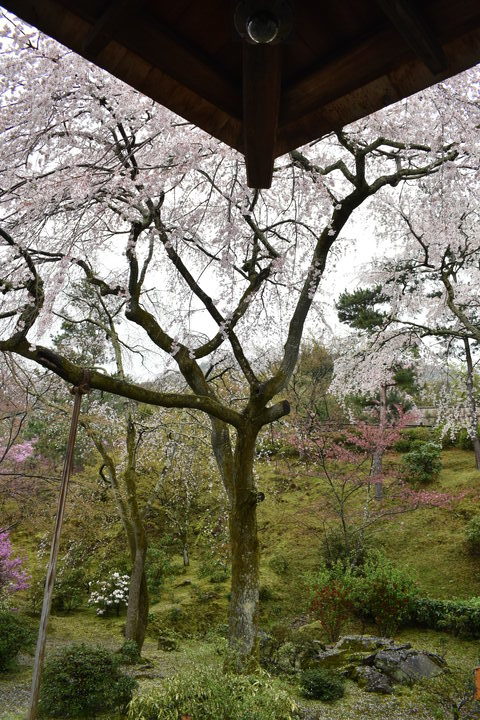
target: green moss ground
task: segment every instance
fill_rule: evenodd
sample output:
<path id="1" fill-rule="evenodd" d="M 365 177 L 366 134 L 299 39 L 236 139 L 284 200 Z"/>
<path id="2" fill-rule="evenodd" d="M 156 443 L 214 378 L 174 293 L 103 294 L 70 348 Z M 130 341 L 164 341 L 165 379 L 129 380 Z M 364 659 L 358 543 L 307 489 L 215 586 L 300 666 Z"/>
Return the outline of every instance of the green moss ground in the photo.
<path id="1" fill-rule="evenodd" d="M 259 507 L 259 527 L 262 556 L 261 578 L 263 601 L 261 624 L 266 627 L 275 622 L 301 615 L 308 610 L 304 576 L 319 567 L 321 542 L 324 523 L 332 520 L 323 500 L 321 478 L 308 475 L 294 458 L 285 463 L 264 463 L 258 467 L 259 485 L 266 497 Z M 440 478 L 430 489 L 462 496 L 448 508 L 420 509 L 392 518 L 375 533 L 375 543 L 398 565 L 410 571 L 423 594 L 443 598 L 480 596 L 480 560 L 467 554 L 464 544 L 464 528 L 469 518 L 480 511 L 480 474 L 474 469 L 472 452 L 449 450 L 443 453 L 444 467 Z M 224 641 L 213 629 L 226 621 L 229 582 L 211 583 L 208 578 L 199 578 L 198 560 L 194 551 L 191 566 L 186 572 L 168 578 L 159 602 L 151 606 L 152 613 L 163 618 L 175 608 L 182 608 L 185 615 L 184 632 L 195 625 L 195 617 L 208 613 L 215 603 L 215 616 L 211 623 L 212 631 L 201 637 L 181 638 L 178 651 L 166 652 L 157 649 L 155 637 L 148 637 L 143 654 L 150 667 L 140 671 L 140 688 L 144 691 L 183 669 L 194 667 L 220 668 Z M 346 697 L 332 704 L 311 703 L 325 720 L 377 720 L 384 717 L 394 720 L 415 717 L 419 720 L 447 717 L 432 709 L 432 695 L 420 686 L 399 691 L 394 697 L 384 698 L 363 693 L 354 683 L 348 683 Z M 98 618 L 90 608 L 69 615 L 52 617 L 47 653 L 58 647 L 73 642 L 96 643 L 116 651 L 121 646 L 124 618 Z M 479 662 L 480 647 L 478 642 L 461 640 L 439 632 L 407 629 L 397 638 L 411 642 L 414 647 L 443 653 L 453 670 L 468 677 Z M 32 660 L 25 655 L 16 671 L 0 675 L 0 720 L 23 720 L 28 700 Z M 290 685 L 291 692 L 297 693 L 296 685 Z M 359 631 L 353 624 L 348 630 Z"/>

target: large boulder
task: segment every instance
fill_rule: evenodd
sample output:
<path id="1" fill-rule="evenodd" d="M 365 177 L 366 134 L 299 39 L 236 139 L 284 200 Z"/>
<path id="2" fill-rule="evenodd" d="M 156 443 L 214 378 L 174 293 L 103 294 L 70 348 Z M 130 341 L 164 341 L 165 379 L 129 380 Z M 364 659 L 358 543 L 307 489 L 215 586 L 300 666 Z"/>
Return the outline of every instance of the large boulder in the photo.
<path id="1" fill-rule="evenodd" d="M 424 651 L 418 651 L 411 649 L 394 649 L 382 650 L 376 653 L 374 663 L 375 668 L 390 678 L 394 682 L 406 685 L 409 685 L 419 680 L 436 676 L 442 672 L 445 666 L 445 661 L 438 656 Z"/>

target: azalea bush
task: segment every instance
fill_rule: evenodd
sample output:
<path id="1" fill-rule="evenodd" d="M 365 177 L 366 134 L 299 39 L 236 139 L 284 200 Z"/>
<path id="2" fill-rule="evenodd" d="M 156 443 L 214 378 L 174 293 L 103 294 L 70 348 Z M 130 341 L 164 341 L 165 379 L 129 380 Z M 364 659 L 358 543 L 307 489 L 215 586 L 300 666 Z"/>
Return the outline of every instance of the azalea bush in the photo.
<path id="1" fill-rule="evenodd" d="M 97 615 L 103 616 L 107 615 L 110 611 L 114 611 L 118 617 L 122 608 L 126 607 L 128 601 L 129 579 L 129 575 L 122 575 L 118 572 L 112 572 L 106 580 L 101 580 L 90 584 L 91 593 L 88 602 L 91 605 L 96 606 L 96 611 Z"/>
<path id="2" fill-rule="evenodd" d="M 474 515 L 467 524 L 465 530 L 465 538 L 467 549 L 469 554 L 477 556 L 480 555 L 480 515 Z"/>
<path id="3" fill-rule="evenodd" d="M 415 483 L 426 484 L 436 480 L 442 470 L 441 453 L 441 445 L 434 442 L 415 442 L 413 448 L 403 456 L 402 461 L 405 475 L 408 480 Z"/>
<path id="4" fill-rule="evenodd" d="M 344 571 L 342 565 L 338 564 L 331 569 L 319 574 L 314 581 L 310 610 L 316 620 L 320 621 L 329 642 L 336 642 L 339 638 L 347 620 L 353 613 L 353 606 L 350 583 L 350 573 Z"/>
<path id="5" fill-rule="evenodd" d="M 7 607 L 12 594 L 18 591 L 28 588 L 28 576 L 26 572 L 22 567 L 22 560 L 18 557 L 13 557 L 12 552 L 12 546 L 8 532 L 0 532 L 0 607 Z"/>
<path id="6" fill-rule="evenodd" d="M 302 695 L 307 698 L 312 699 L 317 699 L 325 701 L 332 701 L 344 697 L 345 679 L 337 671 L 324 668 L 317 668 L 303 671 L 300 677 L 300 683 Z"/>

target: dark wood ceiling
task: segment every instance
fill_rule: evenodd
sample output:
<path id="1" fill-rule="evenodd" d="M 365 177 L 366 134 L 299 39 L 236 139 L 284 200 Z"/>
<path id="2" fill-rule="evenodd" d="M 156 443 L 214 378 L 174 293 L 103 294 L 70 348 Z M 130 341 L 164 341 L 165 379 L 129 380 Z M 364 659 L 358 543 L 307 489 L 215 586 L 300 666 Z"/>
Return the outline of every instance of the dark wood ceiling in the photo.
<path id="1" fill-rule="evenodd" d="M 243 41 L 233 25 L 236 0 L 1 0 L 4 7 L 245 155 L 248 181 L 253 188 L 270 186 L 274 158 L 480 62 L 480 0 L 291 0 L 291 33 L 279 44 L 257 45 Z M 255 0 L 262 6 L 276 0 Z"/>

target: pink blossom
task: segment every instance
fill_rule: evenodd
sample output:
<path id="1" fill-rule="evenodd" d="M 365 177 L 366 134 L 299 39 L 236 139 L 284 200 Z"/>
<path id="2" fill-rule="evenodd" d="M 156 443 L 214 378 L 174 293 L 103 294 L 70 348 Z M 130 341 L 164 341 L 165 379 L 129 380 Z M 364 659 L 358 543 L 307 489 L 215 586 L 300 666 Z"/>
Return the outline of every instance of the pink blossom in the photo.
<path id="1" fill-rule="evenodd" d="M 12 557 L 12 548 L 10 538 L 8 532 L 0 532 L 0 595 L 9 595 L 15 592 L 28 588 L 28 576 L 25 570 L 22 569 L 22 560 L 18 557 Z"/>

